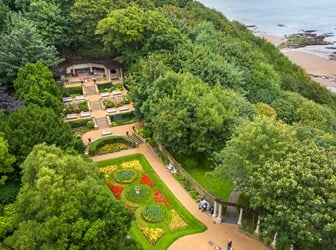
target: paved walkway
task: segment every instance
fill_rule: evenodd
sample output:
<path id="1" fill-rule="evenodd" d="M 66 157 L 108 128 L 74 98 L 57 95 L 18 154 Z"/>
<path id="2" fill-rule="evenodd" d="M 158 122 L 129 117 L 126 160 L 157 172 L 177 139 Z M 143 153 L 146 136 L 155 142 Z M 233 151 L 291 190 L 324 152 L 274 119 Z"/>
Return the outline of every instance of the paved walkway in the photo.
<path id="1" fill-rule="evenodd" d="M 91 157 L 94 162 L 136 153 L 142 153 L 149 162 L 162 181 L 168 186 L 171 191 L 184 206 L 190 212 L 199 220 L 209 228 L 205 232 L 183 237 L 174 242 L 169 248 L 169 250 L 214 250 L 216 246 L 221 246 L 225 250 L 227 239 L 232 239 L 234 250 L 265 250 L 268 248 L 259 242 L 239 232 L 237 226 L 232 224 L 217 223 L 213 218 L 203 213 L 198 209 L 198 205 L 189 195 L 176 179 L 168 172 L 155 152 L 148 144 L 142 144 L 137 148 L 99 156 Z"/>
<path id="2" fill-rule="evenodd" d="M 233 241 L 234 250 L 266 250 L 267 248 L 259 242 L 250 238 L 243 234 L 238 232 L 236 224 L 221 224 L 216 222 L 213 218 L 206 214 L 201 212 L 198 208 L 198 204 L 193 200 L 187 192 L 173 176 L 168 172 L 155 152 L 148 144 L 141 144 L 139 147 L 110 154 L 92 157 L 93 161 L 99 161 L 126 155 L 138 153 L 142 153 L 149 162 L 162 181 L 168 186 L 171 191 L 186 208 L 191 213 L 209 228 L 205 232 L 183 237 L 174 242 L 169 248 L 169 250 L 214 250 L 216 246 L 221 246 L 225 250 L 227 239 L 232 239 Z M 83 142 L 87 145 L 90 137 L 91 142 L 102 137 L 102 133 L 105 129 L 111 131 L 113 135 L 126 135 L 126 132 L 133 133 L 133 126 L 137 129 L 141 127 L 141 122 L 129 125 L 93 130 L 82 135 Z M 97 94 L 92 95 L 87 95 L 85 100 L 92 101 L 97 101 L 101 97 Z M 98 117 L 104 117 L 106 112 L 102 110 L 92 110 L 92 114 Z M 88 86 L 94 85 L 90 82 L 85 84 Z"/>

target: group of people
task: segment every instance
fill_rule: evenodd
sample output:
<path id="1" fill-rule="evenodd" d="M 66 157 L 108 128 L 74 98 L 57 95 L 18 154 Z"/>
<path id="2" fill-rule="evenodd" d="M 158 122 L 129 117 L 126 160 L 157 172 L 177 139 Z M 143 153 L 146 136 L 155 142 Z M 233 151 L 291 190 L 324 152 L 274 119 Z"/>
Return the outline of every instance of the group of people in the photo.
<path id="1" fill-rule="evenodd" d="M 203 211 L 201 212 L 205 212 L 205 211 L 211 215 L 213 214 L 214 210 L 213 206 L 203 198 L 202 197 L 199 203 L 199 209 Z"/>

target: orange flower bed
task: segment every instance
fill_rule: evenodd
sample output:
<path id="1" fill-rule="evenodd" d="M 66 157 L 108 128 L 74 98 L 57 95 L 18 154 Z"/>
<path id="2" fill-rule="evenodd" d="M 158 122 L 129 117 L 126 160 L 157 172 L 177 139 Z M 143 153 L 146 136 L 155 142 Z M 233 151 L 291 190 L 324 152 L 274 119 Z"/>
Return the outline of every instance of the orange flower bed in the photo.
<path id="1" fill-rule="evenodd" d="M 107 184 L 110 189 L 114 195 L 116 199 L 120 200 L 121 198 L 121 194 L 124 188 L 120 186 L 114 185 L 111 183 L 109 183 Z"/>
<path id="2" fill-rule="evenodd" d="M 142 184 L 148 185 L 148 186 L 152 188 L 156 186 L 155 185 L 147 174 L 143 174 L 141 179 L 139 183 Z"/>
<path id="3" fill-rule="evenodd" d="M 165 205 L 165 206 L 169 206 L 170 204 L 166 197 L 158 190 L 155 190 L 154 193 L 154 200 L 155 202 L 159 202 Z"/>

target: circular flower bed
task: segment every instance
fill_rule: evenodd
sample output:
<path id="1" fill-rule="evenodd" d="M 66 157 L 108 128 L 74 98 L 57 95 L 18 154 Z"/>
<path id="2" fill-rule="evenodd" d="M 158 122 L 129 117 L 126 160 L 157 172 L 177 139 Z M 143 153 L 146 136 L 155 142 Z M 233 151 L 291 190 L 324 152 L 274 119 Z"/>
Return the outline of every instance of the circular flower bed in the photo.
<path id="1" fill-rule="evenodd" d="M 140 203 L 144 202 L 150 198 L 152 191 L 147 185 L 141 185 L 137 186 L 133 186 L 128 189 L 126 193 L 126 199 L 132 202 L 136 203 Z"/>
<path id="2" fill-rule="evenodd" d="M 114 179 L 119 183 L 123 184 L 127 184 L 133 182 L 137 177 L 137 172 L 135 170 L 131 169 L 120 169 L 122 170 L 117 170 L 114 174 Z"/>
<path id="3" fill-rule="evenodd" d="M 158 204 L 150 204 L 146 206 L 142 212 L 142 216 L 145 221 L 152 223 L 157 223 L 162 222 L 165 218 L 166 214 L 166 210 L 165 209 L 162 205 Z"/>

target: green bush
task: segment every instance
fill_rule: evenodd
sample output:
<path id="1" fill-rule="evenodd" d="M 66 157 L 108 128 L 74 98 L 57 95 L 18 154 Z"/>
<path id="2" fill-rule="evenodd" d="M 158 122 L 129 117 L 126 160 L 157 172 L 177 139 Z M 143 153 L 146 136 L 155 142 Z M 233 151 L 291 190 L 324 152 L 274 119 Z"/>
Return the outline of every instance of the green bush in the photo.
<path id="1" fill-rule="evenodd" d="M 159 204 L 150 204 L 146 206 L 142 212 L 142 216 L 145 221 L 152 223 L 157 223 L 162 222 L 165 218 L 166 214 L 166 210 L 163 205 Z"/>
<path id="2" fill-rule="evenodd" d="M 117 170 L 114 174 L 114 178 L 116 181 L 117 182 L 123 184 L 127 184 L 133 182 L 137 177 L 137 172 L 135 170 L 131 169 L 119 169 L 121 170 Z"/>
<path id="3" fill-rule="evenodd" d="M 106 82 L 108 83 L 101 84 L 97 84 L 97 85 L 99 92 L 110 92 L 114 89 L 113 88 L 112 82 Z"/>
<path id="4" fill-rule="evenodd" d="M 92 143 L 89 148 L 89 154 L 92 155 L 96 155 L 98 154 L 98 150 L 106 145 L 110 145 L 120 143 L 125 145 L 130 148 L 133 147 L 135 147 L 135 143 L 125 136 L 109 136 L 100 139 Z"/>
<path id="5" fill-rule="evenodd" d="M 128 124 L 136 122 L 136 118 L 133 112 L 128 112 L 130 113 L 124 113 L 110 116 L 110 121 L 111 119 L 112 126 L 119 126 Z"/>
<path id="6" fill-rule="evenodd" d="M 78 107 L 81 113 L 82 111 L 87 112 L 89 110 L 88 105 L 89 104 L 85 101 L 78 103 Z"/>
<path id="7" fill-rule="evenodd" d="M 64 88 L 64 97 L 68 97 L 73 96 L 83 95 L 83 90 L 82 86 L 76 86 L 72 87 Z"/>
<path id="8" fill-rule="evenodd" d="M 141 203 L 147 201 L 151 196 L 152 191 L 150 187 L 146 185 L 136 185 L 138 186 L 133 186 L 129 187 L 127 191 L 125 196 L 127 200 L 128 200 L 135 203 Z M 136 193 L 136 188 L 139 188 L 139 194 Z"/>
<path id="9" fill-rule="evenodd" d="M 92 121 L 90 120 L 84 119 L 86 120 L 79 120 L 69 121 L 68 124 L 69 124 L 71 128 L 79 128 L 83 127 L 92 128 L 90 127 L 94 128 L 94 125 Z"/>

